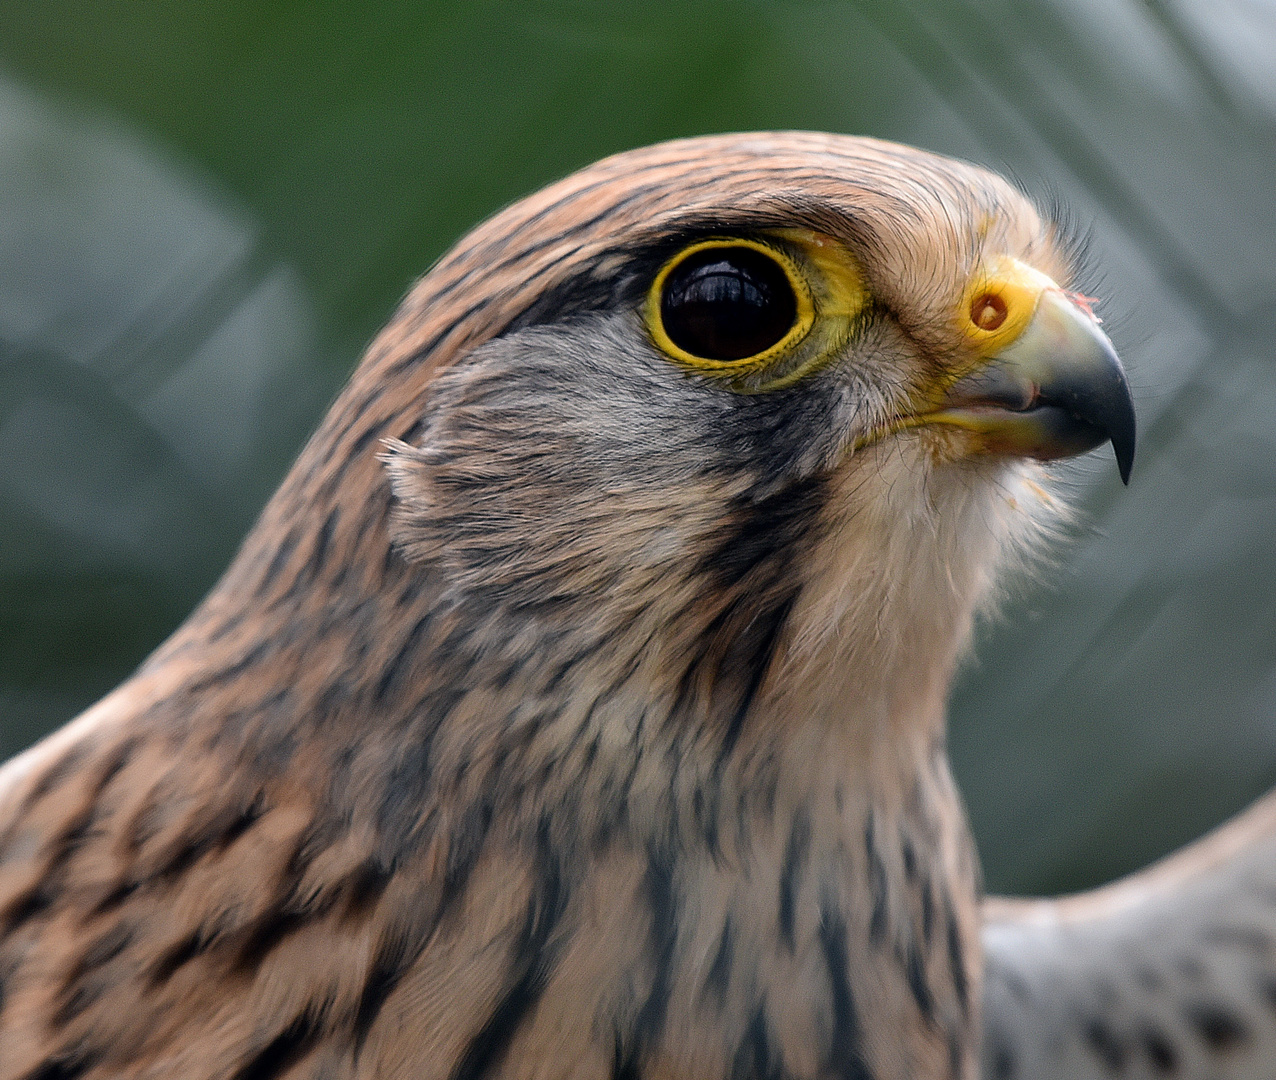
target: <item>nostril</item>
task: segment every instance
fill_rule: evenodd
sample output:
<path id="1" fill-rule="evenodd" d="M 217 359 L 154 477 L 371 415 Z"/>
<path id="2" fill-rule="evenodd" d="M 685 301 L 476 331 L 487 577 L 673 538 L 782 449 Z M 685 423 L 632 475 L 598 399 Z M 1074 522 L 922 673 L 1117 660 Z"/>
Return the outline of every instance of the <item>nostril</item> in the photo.
<path id="1" fill-rule="evenodd" d="M 995 331 L 1003 324 L 1007 316 L 1007 305 L 1002 297 L 994 293 L 982 293 L 972 302 L 970 316 L 972 321 L 977 328 L 984 331 Z"/>

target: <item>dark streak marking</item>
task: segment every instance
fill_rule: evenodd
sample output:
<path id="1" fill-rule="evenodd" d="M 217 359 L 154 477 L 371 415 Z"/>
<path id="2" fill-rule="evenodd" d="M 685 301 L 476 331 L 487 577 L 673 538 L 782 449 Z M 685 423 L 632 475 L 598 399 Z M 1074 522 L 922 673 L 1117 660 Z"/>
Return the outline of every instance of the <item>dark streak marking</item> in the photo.
<path id="1" fill-rule="evenodd" d="M 415 650 L 433 617 L 428 613 L 416 620 L 397 652 L 384 668 L 374 690 L 373 697 L 375 702 L 379 704 L 385 701 L 390 688 L 403 665 Z"/>
<path id="2" fill-rule="evenodd" d="M 339 410 L 332 410 L 324 420 L 324 425 L 333 429 L 329 434 L 334 443 L 338 444 L 349 437 L 352 432 L 356 430 L 369 411 L 384 395 L 386 387 L 384 382 L 379 381 L 369 386 L 349 387 L 352 396 L 357 389 L 359 395 Z"/>
<path id="3" fill-rule="evenodd" d="M 274 582 L 290 559 L 299 541 L 299 528 L 293 527 L 285 536 L 276 549 L 264 573 L 260 579 L 254 592 L 254 596 L 260 598 L 269 590 Z"/>
<path id="4" fill-rule="evenodd" d="M 0 936 L 11 934 L 24 923 L 36 917 L 51 907 L 55 898 L 47 888 L 38 887 L 18 897 L 12 902 L 7 911 L 0 912 L 0 924 L 3 928 Z"/>
<path id="5" fill-rule="evenodd" d="M 137 739 L 129 738 L 113 748 L 95 780 L 84 809 L 68 822 L 62 833 L 51 844 L 54 850 L 41 878 L 28 892 L 19 894 L 12 899 L 7 909 L 0 909 L 0 936 L 11 933 L 24 922 L 36 917 L 51 907 L 57 899 L 56 885 L 67 862 L 72 858 L 92 826 L 99 811 L 99 801 L 106 789 L 128 763 L 136 747 Z"/>
<path id="6" fill-rule="evenodd" d="M 612 1080 L 641 1080 L 636 1058 L 632 1057 L 625 1048 L 625 1043 L 618 1031 L 614 1035 L 611 1075 Z"/>
<path id="7" fill-rule="evenodd" d="M 167 857 L 151 876 L 138 884 L 179 877 L 204 855 L 211 852 L 224 850 L 236 839 L 248 831 L 264 812 L 264 808 L 259 801 L 255 800 L 244 809 L 221 821 L 214 820 L 208 823 L 206 829 L 198 835 L 182 837 L 180 843 L 175 843 Z"/>
<path id="8" fill-rule="evenodd" d="M 360 460 L 362 454 L 370 444 L 382 436 L 392 417 L 378 417 L 373 420 L 343 452 L 334 456 L 335 466 L 326 477 L 317 494 L 319 499 L 326 500 L 331 498 L 344 479 L 346 473 L 352 465 Z M 360 414 L 375 404 L 384 390 L 384 386 L 380 386 L 357 408 Z M 349 435 L 357 422 L 357 418 L 348 422 L 346 429 L 335 437 L 334 442 L 338 442 Z"/>
<path id="9" fill-rule="evenodd" d="M 1093 1017 L 1086 1024 L 1084 1030 L 1085 1041 L 1092 1053 L 1112 1072 L 1119 1072 L 1124 1066 L 1128 1056 L 1126 1048 L 1109 1025 L 1101 1018 Z"/>
<path id="10" fill-rule="evenodd" d="M 270 953 L 283 943 L 285 939 L 324 914 L 323 908 L 304 912 L 277 910 L 266 913 L 251 928 L 236 952 L 234 967 L 238 973 L 247 974 L 257 971 Z"/>
<path id="11" fill-rule="evenodd" d="M 234 1074 L 233 1080 L 271 1080 L 287 1070 L 315 1045 L 319 1036 L 318 1026 L 314 1018 L 304 1013 L 297 1017 L 246 1064 Z"/>
<path id="12" fill-rule="evenodd" d="M 87 948 L 78 962 L 68 983 L 78 978 L 90 969 L 104 965 L 117 957 L 134 941 L 134 929 L 126 923 L 119 923 L 97 937 Z"/>
<path id="13" fill-rule="evenodd" d="M 1186 1011 L 1187 1017 L 1209 1049 L 1216 1053 L 1227 1053 L 1249 1039 L 1248 1029 L 1238 1017 L 1213 1004 L 1199 1004 L 1189 1007 Z"/>
<path id="14" fill-rule="evenodd" d="M 693 793 L 692 811 L 701 833 L 707 850 L 716 863 L 720 858 L 719 813 L 720 785 L 715 777 L 711 795 L 706 793 L 704 787 L 698 784 Z"/>
<path id="15" fill-rule="evenodd" d="M 916 880 L 918 865 L 915 849 L 910 839 L 906 836 L 901 838 L 901 853 L 906 879 L 911 883 Z"/>
<path id="16" fill-rule="evenodd" d="M 886 872 L 875 843 L 873 814 L 870 810 L 865 820 L 864 841 L 872 905 L 869 926 L 869 936 L 871 944 L 880 945 L 884 939 L 887 926 L 888 900 L 887 893 L 888 885 Z"/>
<path id="17" fill-rule="evenodd" d="M 1276 976 L 1266 975 L 1260 978 L 1258 982 L 1258 988 L 1267 1005 L 1274 1011 L 1276 1011 Z"/>
<path id="18" fill-rule="evenodd" d="M 731 918 L 729 914 L 724 920 L 714 958 L 705 977 L 701 991 L 701 998 L 711 995 L 715 998 L 720 1009 L 724 1003 L 734 959 L 734 933 Z"/>
<path id="19" fill-rule="evenodd" d="M 750 1022 L 741 1043 L 733 1057 L 731 1071 L 732 1080 L 781 1080 L 785 1075 L 782 1059 L 773 1052 L 764 1009 L 759 1007 Z"/>
<path id="20" fill-rule="evenodd" d="M 362 431 L 350 446 L 345 451 L 343 466 L 353 463 L 381 434 L 390 421 L 390 418 L 379 418 L 372 425 Z M 367 401 L 369 406 L 375 403 L 376 397 Z M 379 388 L 377 397 L 384 388 Z"/>
<path id="21" fill-rule="evenodd" d="M 217 644 L 242 627 L 247 619 L 247 614 L 243 612 L 222 615 L 213 625 L 206 634 L 205 641 L 210 645 Z"/>
<path id="22" fill-rule="evenodd" d="M 1165 981 L 1164 976 L 1154 968 L 1140 964 L 1134 968 L 1134 977 L 1139 987 L 1152 994 L 1158 994 L 1164 989 Z"/>
<path id="23" fill-rule="evenodd" d="M 128 763 L 136 747 L 137 739 L 129 738 L 113 748 L 95 780 L 90 794 L 83 809 L 67 822 L 62 832 L 49 844 L 53 851 L 40 880 L 26 892 L 13 897 L 7 909 L 0 909 L 0 936 L 11 933 L 23 923 L 38 916 L 53 906 L 58 897 L 57 890 L 65 866 L 79 848 L 99 813 L 99 801 L 103 793 Z"/>
<path id="24" fill-rule="evenodd" d="M 1017 1061 L 1013 1050 L 1003 1037 L 997 1037 L 994 1042 L 992 1053 L 991 1080 L 1012 1080 L 1016 1072 Z"/>
<path id="25" fill-rule="evenodd" d="M 176 971 L 197 956 L 207 947 L 208 941 L 200 932 L 195 932 L 164 951 L 152 967 L 149 977 L 150 988 L 154 989 L 171 978 Z"/>
<path id="26" fill-rule="evenodd" d="M 543 821 L 538 839 L 536 863 L 537 880 L 520 933 L 512 951 L 512 980 L 485 1024 L 470 1041 L 463 1056 L 452 1074 L 453 1080 L 481 1080 L 499 1067 L 521 1023 L 538 1003 L 555 964 L 557 950 L 551 947 L 551 938 L 562 917 L 567 902 L 567 891 L 549 833 L 548 823 Z"/>
<path id="27" fill-rule="evenodd" d="M 805 809 L 799 809 L 794 815 L 785 851 L 778 887 L 778 918 L 781 938 L 791 955 L 796 951 L 795 930 L 795 913 L 796 897 L 802 873 L 809 851 L 811 832 L 809 815 Z"/>
<path id="28" fill-rule="evenodd" d="M 265 811 L 264 803 L 260 793 L 252 802 L 236 815 L 223 831 L 217 841 L 216 845 L 219 849 L 224 850 L 229 847 L 244 834 L 261 818 Z"/>
<path id="29" fill-rule="evenodd" d="M 91 916 L 97 916 L 104 915 L 117 908 L 136 892 L 140 885 L 139 881 L 124 881 L 115 886 L 101 898 L 91 910 Z"/>
<path id="30" fill-rule="evenodd" d="M 1260 959 L 1270 956 L 1272 949 L 1272 939 L 1259 928 L 1226 925 L 1207 928 L 1199 935 L 1202 941 L 1212 946 L 1221 946 L 1240 949 L 1250 952 Z"/>
<path id="31" fill-rule="evenodd" d="M 387 945 L 382 945 L 373 961 L 362 991 L 354 1025 L 352 1041 L 356 1055 L 362 1047 L 370 1030 L 387 998 L 398 984 L 415 954 L 402 939 L 395 938 Z"/>
<path id="32" fill-rule="evenodd" d="M 999 967 L 996 972 L 1003 985 L 1019 1002 L 1024 1003 L 1032 1001 L 1035 996 L 1031 987 L 1018 972 L 1008 968 L 1004 969 Z"/>
<path id="33" fill-rule="evenodd" d="M 317 534 L 312 552 L 306 567 L 308 575 L 310 581 L 314 582 L 322 571 L 336 523 L 340 515 L 340 507 L 334 507 L 325 518 Z"/>
<path id="34" fill-rule="evenodd" d="M 102 979 L 82 981 L 69 992 L 62 995 L 62 999 L 53 1016 L 53 1026 L 64 1026 L 74 1020 L 102 997 L 107 988 Z"/>
<path id="35" fill-rule="evenodd" d="M 185 692 L 193 697 L 213 687 L 231 682 L 249 669 L 261 663 L 268 653 L 269 642 L 263 641 L 254 646 L 248 653 L 228 667 L 214 670 L 211 674 L 190 684 L 185 688 Z"/>
<path id="36" fill-rule="evenodd" d="M 24 1076 L 22 1080 L 76 1080 L 96 1064 L 96 1058 L 78 1055 L 74 1057 L 48 1060 Z"/>
<path id="37" fill-rule="evenodd" d="M 950 1076 L 953 1080 L 957 1080 L 962 1074 L 962 1064 L 965 1058 L 964 1047 L 965 1040 L 959 1032 L 951 1029 L 946 1032 L 946 1043 L 948 1052 Z"/>
<path id="38" fill-rule="evenodd" d="M 961 939 L 960 929 L 950 903 L 946 901 L 946 933 L 949 964 L 954 987 L 963 1016 L 969 1016 L 969 990 L 965 960 L 965 953 Z"/>
<path id="39" fill-rule="evenodd" d="M 639 1065 L 647 1050 L 656 1043 L 663 1029 L 672 990 L 673 963 L 678 929 L 678 904 L 673 875 L 674 860 L 669 852 L 654 846 L 649 849 L 647 866 L 643 882 L 643 890 L 650 917 L 650 924 L 646 954 L 651 965 L 651 985 L 646 998 L 633 1023 L 631 1039 L 621 1041 L 619 1056 L 613 1064 L 613 1078 L 640 1077 Z"/>
<path id="40" fill-rule="evenodd" d="M 904 961 L 909 989 L 923 1018 L 928 1024 L 935 1025 L 937 1021 L 934 999 L 926 977 L 923 958 L 912 942 L 906 949 Z"/>
<path id="41" fill-rule="evenodd" d="M 400 931 L 381 943 L 373 960 L 361 994 L 352 1034 L 352 1042 L 357 1055 L 386 1000 L 424 948 L 431 935 L 453 906 L 464 894 L 470 873 L 475 865 L 484 837 L 476 836 L 457 844 L 462 850 L 456 853 L 450 852 L 438 909 L 422 919 L 420 924 Z"/>
<path id="42" fill-rule="evenodd" d="M 1156 1028 L 1148 1028 L 1140 1034 L 1140 1042 L 1155 1072 L 1161 1075 L 1168 1075 L 1177 1071 L 1179 1063 L 1178 1055 L 1167 1035 Z"/>
<path id="43" fill-rule="evenodd" d="M 32 807 L 47 795 L 59 784 L 73 774 L 89 753 L 89 740 L 83 740 L 72 746 L 48 767 L 23 800 L 20 809 L 14 819 L 15 823 L 28 813 Z"/>
<path id="44" fill-rule="evenodd" d="M 828 1054 L 827 1072 L 844 1080 L 872 1080 L 872 1074 L 864 1058 L 860 1043 L 861 1035 L 849 979 L 849 961 L 846 924 L 842 916 L 826 906 L 822 912 L 819 933 L 821 948 L 830 983 L 833 1028 Z"/>
<path id="45" fill-rule="evenodd" d="M 349 921 L 354 921 L 366 915 L 377 903 L 388 887 L 392 878 L 390 869 L 368 862 L 358 867 L 351 876 L 347 890 L 343 918 Z"/>

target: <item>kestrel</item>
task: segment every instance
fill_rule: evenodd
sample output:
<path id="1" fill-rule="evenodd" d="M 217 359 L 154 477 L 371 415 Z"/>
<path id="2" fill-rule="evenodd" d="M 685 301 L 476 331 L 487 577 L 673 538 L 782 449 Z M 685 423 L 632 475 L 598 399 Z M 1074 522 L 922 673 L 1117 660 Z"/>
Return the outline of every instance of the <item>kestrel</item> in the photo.
<path id="1" fill-rule="evenodd" d="M 1073 277 L 1065 235 L 1018 190 L 989 171 L 904 146 L 845 136 L 781 132 L 683 140 L 608 158 L 504 210 L 464 238 L 410 293 L 362 361 L 212 594 L 127 683 L 0 773 L 0 1077 L 4 1080 L 441 1078 L 971 1080 L 979 1071 L 982 965 L 977 864 L 945 755 L 944 710 L 954 671 L 1003 574 L 1036 557 L 1063 514 L 1043 464 L 1112 442 L 1123 478 L 1134 456 L 1135 418 L 1126 376 Z"/>

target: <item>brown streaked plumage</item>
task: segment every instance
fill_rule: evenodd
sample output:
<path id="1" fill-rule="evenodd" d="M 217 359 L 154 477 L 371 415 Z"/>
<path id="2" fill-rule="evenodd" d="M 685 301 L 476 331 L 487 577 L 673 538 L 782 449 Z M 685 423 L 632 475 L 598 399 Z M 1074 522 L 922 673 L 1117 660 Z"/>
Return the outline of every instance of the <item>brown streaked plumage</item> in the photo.
<path id="1" fill-rule="evenodd" d="M 507 209 L 471 233 L 416 287 L 375 342 L 211 596 L 126 685 L 7 768 L 0 783 L 0 1079 L 566 1077 L 659 1080 L 696 1077 L 972 1078 L 977 1069 L 981 966 L 975 862 L 943 749 L 944 698 L 976 612 L 1057 515 L 1033 458 L 1073 453 L 1111 435 L 1125 471 L 1133 448 L 1128 392 L 1094 325 L 1067 297 L 1067 257 L 1051 224 L 1003 180 L 974 167 L 888 143 L 816 134 L 758 134 L 676 142 L 607 159 Z M 790 386 L 692 371 L 655 347 L 647 289 L 680 247 L 704 237 L 742 237 L 783 252 L 810 279 L 821 351 Z M 1065 406 L 1044 394 L 1057 374 L 1033 337 L 1052 311 L 1088 358 Z M 994 293 L 1013 309 L 973 326 Z M 863 298 L 840 316 L 828 296 Z M 1091 392 L 1099 369 L 1118 382 Z"/>

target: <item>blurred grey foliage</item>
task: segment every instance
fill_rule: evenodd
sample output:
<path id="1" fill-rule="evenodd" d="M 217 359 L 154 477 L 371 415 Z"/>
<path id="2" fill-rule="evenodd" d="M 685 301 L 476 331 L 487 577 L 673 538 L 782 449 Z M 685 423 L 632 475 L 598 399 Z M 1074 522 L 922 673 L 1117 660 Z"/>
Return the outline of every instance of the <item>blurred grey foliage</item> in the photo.
<path id="1" fill-rule="evenodd" d="M 129 0 L 107 14 L 83 0 L 0 1 L 0 57 L 17 74 L 0 82 L 0 755 L 64 720 L 136 665 L 210 585 L 336 384 L 335 355 L 347 366 L 403 288 L 467 226 L 507 201 L 607 151 L 710 130 L 800 126 L 880 135 L 968 158 L 1009 173 L 1091 232 L 1089 288 L 1132 372 L 1143 433 L 1131 488 L 1122 491 L 1107 451 L 1063 470 L 1083 509 L 1076 539 L 1041 583 L 1023 583 L 983 639 L 954 699 L 952 749 L 994 889 L 1078 888 L 1140 864 L 1201 832 L 1276 781 L 1276 8 L 1267 0 L 894 0 L 643 5 L 382 0 L 261 8 L 244 0 L 165 5 Z"/>
<path id="2" fill-rule="evenodd" d="M 120 677 L 119 663 L 135 662 L 191 604 L 216 573 L 259 508 L 321 402 L 309 387 L 305 365 L 316 346 L 309 300 L 288 267 L 261 263 L 250 223 L 208 194 L 210 190 L 121 126 L 56 108 L 8 79 L 0 78 L 0 458 L 0 645 L 4 646 L 0 695 L 0 756 L 8 756 L 82 706 L 80 682 L 104 691 Z M 45 652 L 61 637 L 73 650 Z"/>

